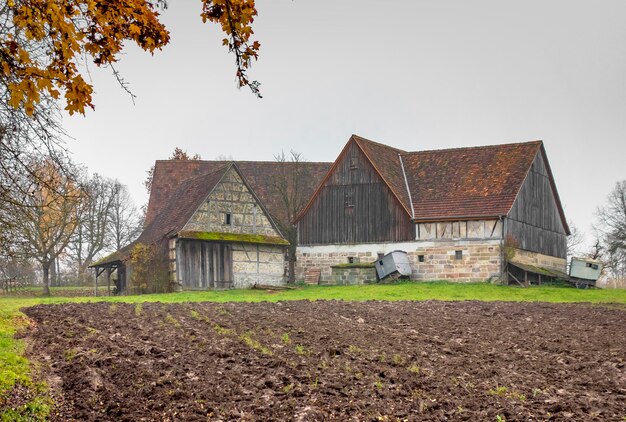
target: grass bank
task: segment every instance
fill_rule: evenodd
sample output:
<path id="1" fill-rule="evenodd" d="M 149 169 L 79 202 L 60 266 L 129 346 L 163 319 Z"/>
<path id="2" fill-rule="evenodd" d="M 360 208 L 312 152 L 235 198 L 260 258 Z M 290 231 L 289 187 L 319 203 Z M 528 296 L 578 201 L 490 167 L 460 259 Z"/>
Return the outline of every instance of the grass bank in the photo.
<path id="1" fill-rule="evenodd" d="M 582 290 L 566 287 L 542 286 L 523 288 L 478 283 L 474 284 L 465 284 L 438 282 L 430 282 L 381 284 L 358 286 L 302 286 L 292 290 L 278 291 L 249 290 L 205 291 L 114 297 L 62 297 L 63 290 L 52 291 L 59 295 L 47 298 L 32 296 L 32 291 L 28 297 L 10 296 L 0 297 L 0 395 L 10 391 L 15 384 L 31 385 L 29 361 L 24 356 L 24 342 L 14 338 L 15 333 L 29 324 L 28 320 L 19 308 L 41 304 L 55 304 L 73 302 L 93 302 L 98 301 L 135 303 L 140 302 L 158 302 L 171 303 L 208 301 L 215 302 L 251 302 L 293 300 L 341 300 L 356 301 L 379 300 L 433 300 L 456 301 L 463 300 L 528 302 L 535 301 L 558 303 L 573 303 L 577 302 L 626 304 L 626 290 Z M 29 408 L 22 409 L 22 413 L 37 417 L 46 411 L 45 406 L 35 406 L 31 403 Z M 0 409 L 0 420 L 7 415 L 6 410 Z"/>

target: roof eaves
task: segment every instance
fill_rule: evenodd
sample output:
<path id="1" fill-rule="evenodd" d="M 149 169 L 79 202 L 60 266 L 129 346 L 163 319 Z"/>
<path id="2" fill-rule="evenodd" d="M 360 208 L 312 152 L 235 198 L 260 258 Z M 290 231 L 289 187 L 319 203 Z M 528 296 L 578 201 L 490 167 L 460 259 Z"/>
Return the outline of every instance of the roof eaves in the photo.
<path id="1" fill-rule="evenodd" d="M 409 201 L 409 203 L 411 206 L 411 218 L 414 219 L 415 217 L 415 211 L 412 199 L 410 190 L 406 173 L 404 165 L 402 158 L 402 155 L 399 153 L 398 155 L 400 162 L 407 192 Z"/>

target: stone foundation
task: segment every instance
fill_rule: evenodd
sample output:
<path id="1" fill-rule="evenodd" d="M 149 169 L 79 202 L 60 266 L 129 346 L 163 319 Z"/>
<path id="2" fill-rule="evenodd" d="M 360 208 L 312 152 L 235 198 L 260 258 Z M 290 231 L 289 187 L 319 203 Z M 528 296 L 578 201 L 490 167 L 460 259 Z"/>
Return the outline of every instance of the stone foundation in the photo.
<path id="1" fill-rule="evenodd" d="M 339 264 L 331 267 L 331 278 L 329 282 L 323 283 L 325 284 L 348 285 L 352 285 L 373 284 L 379 281 L 378 280 L 376 270 L 374 266 L 365 264 Z"/>
<path id="2" fill-rule="evenodd" d="M 512 261 L 541 268 L 557 270 L 563 273 L 567 273 L 567 260 L 564 258 L 560 258 L 514 248 L 510 248 L 509 257 Z"/>
<path id="3" fill-rule="evenodd" d="M 501 266 L 500 240 L 470 240 L 390 243 L 378 244 L 301 246 L 297 249 L 297 261 L 296 274 L 298 280 L 303 280 L 305 271 L 309 268 L 321 269 L 320 284 L 333 282 L 333 272 L 331 266 L 349 263 L 349 258 L 353 257 L 353 262 L 370 263 L 378 259 L 379 254 L 385 254 L 395 250 L 401 250 L 407 252 L 412 269 L 411 279 L 427 281 L 434 280 L 444 280 L 460 282 L 473 282 L 492 281 L 500 278 Z M 457 260 L 457 250 L 462 254 Z M 423 256 L 423 262 L 420 262 L 420 256 Z"/>

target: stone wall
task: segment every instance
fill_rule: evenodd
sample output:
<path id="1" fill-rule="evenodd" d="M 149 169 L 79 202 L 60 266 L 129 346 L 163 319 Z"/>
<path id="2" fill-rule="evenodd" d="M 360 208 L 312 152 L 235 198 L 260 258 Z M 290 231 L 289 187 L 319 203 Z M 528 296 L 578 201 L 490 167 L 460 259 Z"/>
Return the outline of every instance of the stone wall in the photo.
<path id="1" fill-rule="evenodd" d="M 374 266 L 370 265 L 348 264 L 347 265 L 340 264 L 331 267 L 331 280 L 324 284 L 351 285 L 373 284 L 379 281 L 378 280 L 376 270 Z"/>
<path id="2" fill-rule="evenodd" d="M 209 196 L 208 201 L 204 202 L 194 214 L 185 226 L 182 231 L 230 233 L 243 234 L 254 234 L 278 237 L 282 236 L 273 227 L 268 217 L 257 203 L 255 199 L 235 169 L 231 168 Z M 226 214 L 230 214 L 230 224 L 226 224 Z"/>
<path id="3" fill-rule="evenodd" d="M 515 248 L 510 248 L 510 258 L 512 261 L 541 268 L 552 269 L 565 273 L 567 273 L 567 259 L 544 255 L 539 253 L 527 251 Z"/>
<path id="4" fill-rule="evenodd" d="M 378 259 L 379 254 L 383 255 L 395 250 L 401 250 L 407 252 L 413 271 L 411 276 L 412 280 L 445 280 L 463 282 L 469 282 L 492 281 L 499 278 L 501 273 L 500 239 L 475 241 L 471 240 L 439 241 L 427 241 L 374 244 L 306 246 L 299 246 L 297 252 L 297 264 L 296 271 L 298 280 L 303 280 L 305 271 L 310 268 L 317 268 L 321 269 L 320 283 L 328 283 L 333 281 L 332 269 L 333 265 L 348 263 L 351 256 L 359 262 L 372 262 Z M 457 260 L 457 250 L 462 255 Z M 420 262 L 420 256 L 423 256 L 423 262 Z"/>
<path id="5" fill-rule="evenodd" d="M 285 283 L 284 270 L 284 248 L 279 246 L 237 243 L 232 243 L 233 274 L 234 280 L 233 287 L 238 288 L 248 288 L 255 284 L 276 285 L 281 285 Z"/>

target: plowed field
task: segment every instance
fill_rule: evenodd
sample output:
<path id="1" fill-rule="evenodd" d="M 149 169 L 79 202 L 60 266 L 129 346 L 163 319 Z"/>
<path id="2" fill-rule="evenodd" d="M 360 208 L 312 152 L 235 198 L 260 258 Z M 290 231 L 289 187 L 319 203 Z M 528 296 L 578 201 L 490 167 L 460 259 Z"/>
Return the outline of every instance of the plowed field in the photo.
<path id="1" fill-rule="evenodd" d="M 24 310 L 35 322 L 27 335 L 31 359 L 40 362 L 44 377 L 51 385 L 58 405 L 53 417 L 58 420 L 385 420 L 456 420 L 479 421 L 552 420 L 619 421 L 626 417 L 626 311 L 597 306 L 527 303 L 438 302 L 380 302 L 302 301 L 273 303 L 105 304 L 38 305 Z"/>

